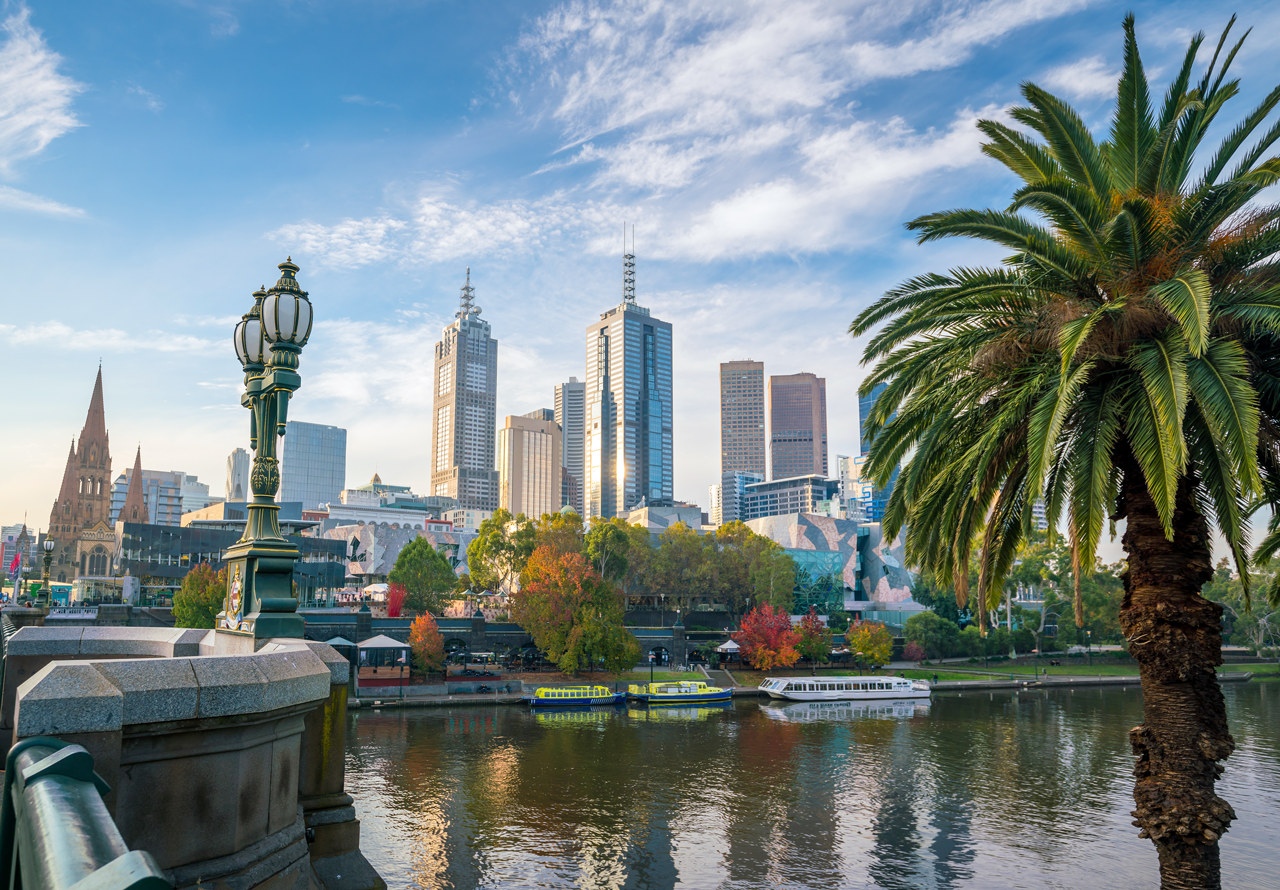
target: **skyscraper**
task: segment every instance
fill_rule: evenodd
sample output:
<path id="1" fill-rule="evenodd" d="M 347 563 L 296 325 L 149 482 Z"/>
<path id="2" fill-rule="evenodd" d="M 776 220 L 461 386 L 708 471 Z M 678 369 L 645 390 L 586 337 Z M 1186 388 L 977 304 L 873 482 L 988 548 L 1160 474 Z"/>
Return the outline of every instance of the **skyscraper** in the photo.
<path id="1" fill-rule="evenodd" d="M 863 456 L 869 453 L 871 438 L 867 429 L 868 419 L 879 397 L 887 387 L 887 383 L 880 383 L 875 386 L 869 394 L 859 396 L 859 434 L 861 442 L 860 452 Z"/>
<path id="2" fill-rule="evenodd" d="M 584 444 L 585 516 L 625 516 L 637 506 L 670 506 L 673 502 L 672 367 L 672 324 L 659 320 L 635 301 L 634 253 L 624 252 L 623 302 L 605 312 L 586 329 L 586 407 Z"/>
<path id="3" fill-rule="evenodd" d="M 763 363 L 748 360 L 720 363 L 721 470 L 722 474 L 737 471 L 764 474 L 766 469 L 765 398 Z"/>
<path id="4" fill-rule="evenodd" d="M 281 465 L 281 482 L 277 503 L 302 502 L 302 510 L 317 510 L 322 504 L 339 501 L 340 492 L 345 488 L 346 430 L 333 426 L 294 421 L 287 421 Z"/>
<path id="5" fill-rule="evenodd" d="M 184 473 L 140 469 L 140 447 L 133 469 L 121 473 L 112 485 L 111 520 L 113 524 L 118 520 L 158 525 L 179 526 L 185 509 L 182 491 Z M 128 499 L 136 494 L 139 499 L 135 505 L 145 505 L 145 511 L 137 518 L 131 510 L 125 511 Z M 140 478 L 135 482 L 135 472 L 140 472 Z"/>
<path id="6" fill-rule="evenodd" d="M 826 477 L 828 473 L 827 426 L 825 379 L 810 373 L 769 377 L 768 399 L 770 451 L 770 478 L 775 480 L 814 474 Z"/>
<path id="7" fill-rule="evenodd" d="M 561 506 L 561 432 L 550 411 L 545 409 L 522 416 L 508 416 L 497 436 L 497 463 L 500 480 L 499 506 L 517 515 L 522 513 L 531 518 L 558 511 Z"/>
<path id="8" fill-rule="evenodd" d="M 868 430 L 868 420 L 877 401 L 888 385 L 884 382 L 875 386 L 869 394 L 859 397 L 859 434 L 861 442 L 859 468 L 864 464 L 871 446 L 872 438 Z M 895 468 L 887 486 L 880 488 L 872 487 L 868 479 L 869 494 L 864 497 L 864 510 L 868 521 L 881 522 L 900 469 Z M 889 419 L 897 415 L 895 411 Z"/>
<path id="9" fill-rule="evenodd" d="M 565 486 L 568 504 L 580 515 L 584 514 L 583 495 L 584 487 L 585 397 L 586 385 L 572 376 L 568 382 L 556 385 L 554 406 L 555 420 L 561 429 L 562 441 L 562 465 L 574 482 Z"/>
<path id="10" fill-rule="evenodd" d="M 225 492 L 225 500 L 230 501 L 247 501 L 251 496 L 249 477 L 251 460 L 249 453 L 245 449 L 237 447 L 227 458 L 227 474 Z"/>
<path id="11" fill-rule="evenodd" d="M 443 329 L 442 338 L 436 345 L 433 377 L 434 397 L 432 450 L 430 455 L 432 495 L 457 499 L 459 509 L 489 511 L 497 510 L 499 497 L 499 475 L 494 468 L 495 456 L 497 341 L 492 337 L 489 323 L 480 319 L 481 309 L 474 305 L 474 288 L 470 285 L 469 267 L 455 320 Z"/>

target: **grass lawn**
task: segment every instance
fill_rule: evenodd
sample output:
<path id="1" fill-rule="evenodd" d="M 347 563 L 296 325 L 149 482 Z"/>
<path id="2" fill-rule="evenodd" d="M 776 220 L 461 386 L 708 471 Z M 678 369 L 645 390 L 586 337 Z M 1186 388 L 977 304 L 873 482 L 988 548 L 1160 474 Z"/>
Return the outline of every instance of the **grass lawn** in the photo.
<path id="1" fill-rule="evenodd" d="M 1139 671 L 1137 663 L 1130 665 L 1095 665 L 1090 667 L 1085 660 L 1069 660 L 1063 659 L 1063 663 L 1056 667 L 1045 664 L 1037 666 L 1023 665 L 1006 665 L 994 662 L 984 669 L 980 660 L 976 665 L 966 664 L 963 669 L 985 674 L 1004 675 L 1014 674 L 1023 675 L 1039 673 L 1047 669 L 1049 676 L 1136 676 Z M 946 666 L 953 668 L 959 666 L 952 663 Z"/>
<path id="2" fill-rule="evenodd" d="M 901 672 L 902 676 L 912 679 L 922 679 L 932 681 L 936 672 L 938 682 L 978 680 L 990 680 L 995 678 L 989 675 L 945 671 L 941 670 L 937 671 L 909 669 Z"/>

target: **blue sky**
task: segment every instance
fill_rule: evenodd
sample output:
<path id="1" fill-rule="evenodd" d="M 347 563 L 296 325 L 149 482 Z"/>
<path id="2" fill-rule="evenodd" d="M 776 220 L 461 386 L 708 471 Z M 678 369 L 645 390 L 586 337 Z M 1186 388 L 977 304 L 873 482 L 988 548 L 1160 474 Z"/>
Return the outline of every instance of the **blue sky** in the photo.
<path id="1" fill-rule="evenodd" d="M 703 502 L 718 472 L 717 362 L 738 358 L 764 360 L 767 373 L 814 372 L 827 377 L 831 453 L 854 453 L 861 345 L 843 333 L 856 312 L 906 276 L 998 258 L 963 244 L 915 246 L 902 221 L 941 207 L 1004 205 L 1013 183 L 979 152 L 975 118 L 1003 115 L 1027 78 L 1070 98 L 1094 127 L 1105 123 L 1120 59 L 1122 14 L 1135 10 L 1146 66 L 1161 88 L 1194 30 L 1217 35 L 1232 10 L 1255 31 L 1235 64 L 1244 86 L 1227 119 L 1234 122 L 1280 78 L 1280 10 L 1272 4 L 1049 2 L 534 2 L 35 0 L 0 5 L 0 350 L 8 404 L 0 451 L 0 521 L 45 524 L 69 441 L 79 430 L 100 358 L 117 473 L 141 442 L 145 467 L 187 470 L 221 490 L 226 453 L 247 441 L 230 327 L 288 253 L 299 263 L 318 318 L 291 417 L 348 428 L 348 483 L 360 484 L 377 469 L 385 480 L 427 489 L 431 347 L 454 310 L 466 267 L 500 345 L 498 417 L 551 405 L 553 384 L 584 371 L 584 325 L 621 298 L 621 223 L 636 223 L 639 301 L 676 327 L 676 497 Z"/>

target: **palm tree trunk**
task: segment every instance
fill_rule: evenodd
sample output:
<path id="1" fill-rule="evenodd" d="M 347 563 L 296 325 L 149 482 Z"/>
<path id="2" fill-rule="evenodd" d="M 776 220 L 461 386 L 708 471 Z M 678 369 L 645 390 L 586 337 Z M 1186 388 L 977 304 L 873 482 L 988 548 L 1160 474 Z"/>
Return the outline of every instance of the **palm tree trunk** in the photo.
<path id="1" fill-rule="evenodd" d="M 1144 723 L 1130 731 L 1130 741 L 1136 757 L 1133 822 L 1157 846 L 1162 890 L 1216 890 L 1221 887 L 1219 839 L 1236 815 L 1230 805 L 1215 793 L 1215 781 L 1224 769 L 1218 763 L 1233 753 L 1234 741 L 1228 730 L 1224 699 L 1215 674 L 1221 661 L 1221 607 L 1200 597 L 1201 586 L 1213 576 L 1207 522 L 1193 500 L 1191 481 L 1184 478 L 1178 489 L 1174 519 L 1174 541 L 1167 540 L 1141 471 L 1129 455 L 1117 462 L 1124 468 L 1121 513 L 1128 520 L 1123 542 L 1128 558 L 1120 623 L 1133 655 L 1140 665 L 1144 704 Z"/>

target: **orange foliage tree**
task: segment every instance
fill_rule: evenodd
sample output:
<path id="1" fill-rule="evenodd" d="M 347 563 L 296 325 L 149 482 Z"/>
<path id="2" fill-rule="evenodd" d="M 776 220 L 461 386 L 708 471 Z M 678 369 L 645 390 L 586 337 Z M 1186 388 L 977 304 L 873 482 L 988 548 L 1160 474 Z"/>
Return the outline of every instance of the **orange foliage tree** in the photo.
<path id="1" fill-rule="evenodd" d="M 767 671 L 777 667 L 790 667 L 798 661 L 800 655 L 796 647 L 800 641 L 800 635 L 792 627 L 789 614 L 766 603 L 751 610 L 741 621 L 740 630 L 731 637 L 739 644 L 743 659 L 759 670 Z"/>
<path id="2" fill-rule="evenodd" d="M 444 642 L 435 620 L 430 614 L 424 613 L 414 620 L 410 630 L 409 643 L 414 659 L 415 665 L 424 672 L 440 671 L 444 663 Z"/>

